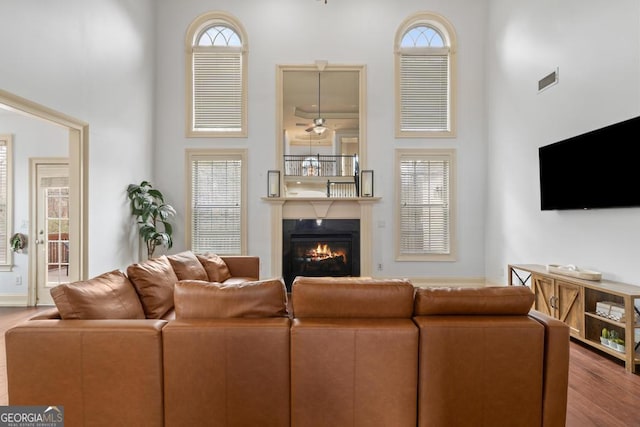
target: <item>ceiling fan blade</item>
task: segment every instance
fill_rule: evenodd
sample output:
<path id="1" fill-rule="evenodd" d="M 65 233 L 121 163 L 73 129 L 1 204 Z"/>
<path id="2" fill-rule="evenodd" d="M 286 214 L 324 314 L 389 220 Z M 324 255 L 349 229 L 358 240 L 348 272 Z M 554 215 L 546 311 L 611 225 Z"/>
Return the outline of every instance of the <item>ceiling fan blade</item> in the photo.
<path id="1" fill-rule="evenodd" d="M 310 126 L 312 127 L 307 127 L 309 128 L 305 129 L 306 132 L 310 132 L 313 131 L 313 130 L 315 126 Z"/>

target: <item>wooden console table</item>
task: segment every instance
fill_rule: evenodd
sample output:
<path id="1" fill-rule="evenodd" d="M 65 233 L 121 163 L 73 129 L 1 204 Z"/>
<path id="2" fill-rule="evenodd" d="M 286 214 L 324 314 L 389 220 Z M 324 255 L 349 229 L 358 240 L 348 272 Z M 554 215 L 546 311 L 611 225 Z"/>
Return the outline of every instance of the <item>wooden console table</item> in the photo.
<path id="1" fill-rule="evenodd" d="M 606 280 L 596 281 L 582 279 L 549 272 L 546 266 L 534 264 L 509 264 L 508 269 L 508 285 L 522 285 L 530 287 L 535 294 L 534 309 L 569 324 L 571 337 L 624 361 L 627 372 L 639 373 L 640 356 L 640 339 L 636 340 L 636 333 L 640 333 L 640 287 L 628 284 Z M 624 307 L 625 318 L 616 320 L 596 313 L 596 305 L 599 302 L 615 303 Z M 603 328 L 615 332 L 623 339 L 625 344 L 624 351 L 619 351 L 602 344 L 600 339 Z"/>

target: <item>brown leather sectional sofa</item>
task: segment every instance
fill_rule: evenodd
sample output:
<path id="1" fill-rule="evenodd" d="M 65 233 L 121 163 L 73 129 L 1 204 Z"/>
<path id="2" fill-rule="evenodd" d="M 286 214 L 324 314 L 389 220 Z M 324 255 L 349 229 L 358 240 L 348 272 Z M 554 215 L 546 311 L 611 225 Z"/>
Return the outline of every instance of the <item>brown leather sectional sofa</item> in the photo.
<path id="1" fill-rule="evenodd" d="M 112 272 L 81 283 L 67 285 L 56 292 L 56 311 L 15 326 L 5 334 L 10 405 L 63 405 L 66 426 L 378 426 L 564 426 L 567 400 L 569 333 L 566 324 L 530 310 L 534 297 L 527 287 L 448 288 L 415 288 L 409 281 L 360 278 L 296 278 L 289 296 L 281 279 L 258 280 L 259 260 L 254 257 L 199 257 L 187 252 L 130 266 L 125 273 Z M 129 287 L 133 288 L 141 306 L 134 305 Z"/>

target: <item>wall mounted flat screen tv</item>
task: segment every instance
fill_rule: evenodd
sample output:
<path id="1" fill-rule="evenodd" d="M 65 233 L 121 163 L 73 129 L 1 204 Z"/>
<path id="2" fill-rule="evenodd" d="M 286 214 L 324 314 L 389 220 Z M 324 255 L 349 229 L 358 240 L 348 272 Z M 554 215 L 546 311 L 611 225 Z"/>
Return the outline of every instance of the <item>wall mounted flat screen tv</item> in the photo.
<path id="1" fill-rule="evenodd" d="M 640 116 L 544 146 L 539 148 L 539 161 L 541 210 L 591 209 L 640 206 L 640 157 L 635 153 L 640 145 Z"/>

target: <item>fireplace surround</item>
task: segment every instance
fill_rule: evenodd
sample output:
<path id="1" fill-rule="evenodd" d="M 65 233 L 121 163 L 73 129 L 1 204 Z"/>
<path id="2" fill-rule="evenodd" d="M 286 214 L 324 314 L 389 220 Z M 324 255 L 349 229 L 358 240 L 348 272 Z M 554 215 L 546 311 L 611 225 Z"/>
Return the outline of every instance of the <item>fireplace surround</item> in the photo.
<path id="1" fill-rule="evenodd" d="M 373 207 L 381 198 L 377 196 L 346 199 L 320 198 L 298 198 L 294 199 L 282 197 L 276 198 L 262 197 L 263 201 L 270 205 L 270 229 L 271 251 L 269 275 L 276 277 L 283 277 L 283 220 L 294 219 L 324 220 L 329 219 L 358 219 L 360 224 L 360 243 L 359 247 L 360 259 L 360 276 L 371 276 L 373 272 L 373 241 L 372 237 Z"/>

